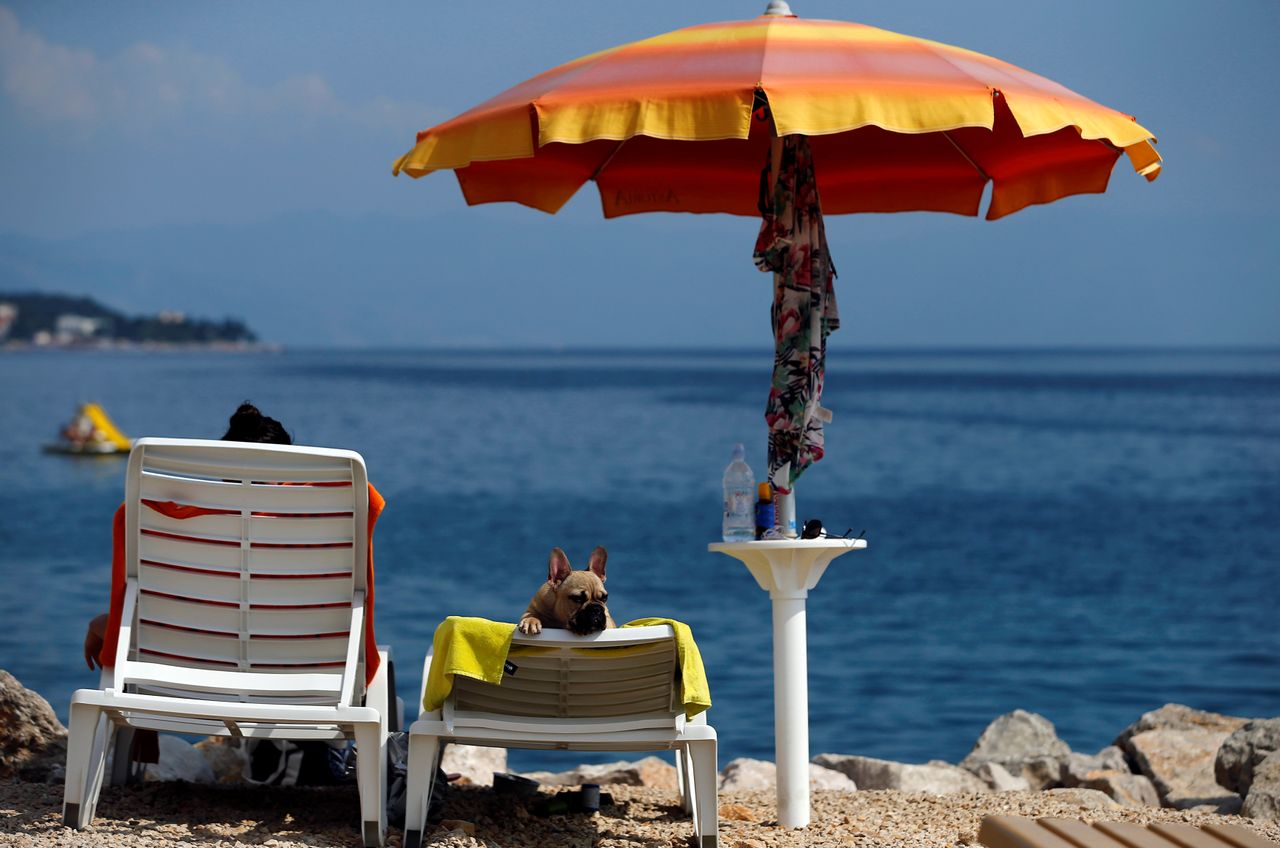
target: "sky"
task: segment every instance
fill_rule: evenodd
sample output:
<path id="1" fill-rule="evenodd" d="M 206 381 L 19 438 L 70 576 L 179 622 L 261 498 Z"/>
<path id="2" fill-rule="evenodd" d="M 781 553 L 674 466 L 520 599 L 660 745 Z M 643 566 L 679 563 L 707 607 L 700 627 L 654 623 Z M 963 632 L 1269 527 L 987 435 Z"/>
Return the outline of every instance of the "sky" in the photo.
<path id="1" fill-rule="evenodd" d="M 757 222 L 739 217 L 655 214 L 605 221 L 591 185 L 555 217 L 511 204 L 466 207 L 451 174 L 392 178 L 391 163 L 413 144 L 415 133 L 547 68 L 597 50 L 696 23 L 753 17 L 765 0 L 703 0 L 679 4 L 607 0 L 345 3 L 0 2 L 0 291 L 46 290 L 90 295 L 131 313 L 178 309 L 206 317 L 240 316 L 269 340 L 296 346 L 498 347 L 768 346 L 769 279 L 750 264 Z M 1106 195 L 1070 198 L 995 222 L 932 213 L 832 216 L 828 221 L 843 324 L 832 347 L 1280 345 L 1279 170 L 1271 160 L 1280 134 L 1280 5 L 1268 0 L 1151 3 L 923 0 L 890 4 L 845 0 L 794 0 L 801 17 L 852 20 L 985 52 L 1056 80 L 1108 106 L 1133 114 L 1158 135 L 1165 173 L 1149 185 L 1121 159 Z"/>

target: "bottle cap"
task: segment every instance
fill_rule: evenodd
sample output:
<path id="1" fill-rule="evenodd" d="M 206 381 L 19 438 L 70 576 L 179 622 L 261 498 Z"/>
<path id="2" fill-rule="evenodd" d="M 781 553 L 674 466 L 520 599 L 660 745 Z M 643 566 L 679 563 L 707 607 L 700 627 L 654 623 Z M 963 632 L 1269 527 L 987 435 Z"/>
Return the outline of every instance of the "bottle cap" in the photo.
<path id="1" fill-rule="evenodd" d="M 771 484 L 767 482 L 763 482 L 758 485 L 758 500 L 761 502 L 772 502 L 773 496 Z"/>
<path id="2" fill-rule="evenodd" d="M 732 458 L 736 460 L 744 459 L 745 455 L 745 448 L 742 442 L 734 445 L 732 453 Z"/>

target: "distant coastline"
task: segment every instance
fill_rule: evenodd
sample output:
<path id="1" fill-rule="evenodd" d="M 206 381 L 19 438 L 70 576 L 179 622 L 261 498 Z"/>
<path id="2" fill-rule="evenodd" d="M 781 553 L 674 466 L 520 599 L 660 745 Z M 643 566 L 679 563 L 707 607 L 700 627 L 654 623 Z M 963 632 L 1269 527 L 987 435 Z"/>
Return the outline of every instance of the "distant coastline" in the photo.
<path id="1" fill-rule="evenodd" d="M 277 350 L 278 346 L 261 342 L 243 320 L 231 317 L 215 320 L 190 316 L 178 311 L 162 311 L 153 315 L 130 316 L 102 304 L 90 297 L 45 293 L 0 293 L 0 350 L 41 349 L 188 349 L 244 351 Z"/>

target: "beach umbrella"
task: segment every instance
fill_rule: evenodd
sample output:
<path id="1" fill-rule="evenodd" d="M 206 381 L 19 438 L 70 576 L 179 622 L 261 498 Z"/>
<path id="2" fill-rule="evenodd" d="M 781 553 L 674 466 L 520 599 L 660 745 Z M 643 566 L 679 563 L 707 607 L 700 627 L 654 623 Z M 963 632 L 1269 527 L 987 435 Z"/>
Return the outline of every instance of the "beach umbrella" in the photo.
<path id="1" fill-rule="evenodd" d="M 656 211 L 712 213 L 769 216 L 778 189 L 772 179 L 787 148 L 812 162 L 814 210 L 820 181 L 822 213 L 925 211 L 977 215 L 989 184 L 988 220 L 1067 196 L 1105 191 L 1114 164 L 1124 152 L 1138 173 L 1153 181 L 1162 167 L 1152 134 L 1128 114 L 1109 109 L 1039 75 L 973 51 L 851 22 L 798 19 L 782 0 L 771 0 L 765 14 L 752 20 L 696 25 L 598 52 L 544 72 L 417 136 L 417 144 L 394 164 L 393 172 L 417 176 L 452 169 L 469 204 L 509 200 L 554 214 L 588 180 L 596 183 L 605 217 Z M 798 362 L 775 363 L 775 384 L 794 377 L 797 390 L 786 396 L 788 438 L 771 437 L 771 468 L 787 465 L 782 488 L 821 453 L 821 366 L 825 334 L 835 327 L 834 299 L 821 297 L 829 282 L 809 288 L 814 307 L 786 326 L 807 333 L 807 339 L 777 344 L 778 357 L 803 349 L 816 353 L 804 363 L 804 390 L 799 392 Z M 783 296 L 775 292 L 775 317 L 796 318 L 778 305 Z M 771 393 L 771 432 L 781 419 Z"/>

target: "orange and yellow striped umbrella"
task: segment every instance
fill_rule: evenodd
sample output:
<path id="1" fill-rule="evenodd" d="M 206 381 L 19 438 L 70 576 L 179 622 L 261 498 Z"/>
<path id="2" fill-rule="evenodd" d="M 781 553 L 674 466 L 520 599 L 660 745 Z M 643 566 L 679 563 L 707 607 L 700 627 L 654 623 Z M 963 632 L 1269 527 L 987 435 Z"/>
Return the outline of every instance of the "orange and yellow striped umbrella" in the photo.
<path id="1" fill-rule="evenodd" d="M 606 217 L 653 211 L 722 212 L 756 216 L 760 170 L 773 135 L 810 135 L 825 213 L 933 210 L 977 216 L 985 184 L 991 182 L 990 220 L 1069 195 L 1104 192 L 1115 161 L 1124 150 L 1137 171 L 1152 181 L 1161 167 L 1151 133 L 1130 116 L 1095 103 L 1046 78 L 980 53 L 849 22 L 799 19 L 775 2 L 766 14 L 752 20 L 694 26 L 599 52 L 549 70 L 446 122 L 419 133 L 416 146 L 395 163 L 394 172 L 418 177 L 437 170 L 454 169 L 468 204 L 512 200 L 553 214 L 589 179 L 597 183 Z M 773 122 L 752 120 L 753 111 L 765 103 Z"/>

